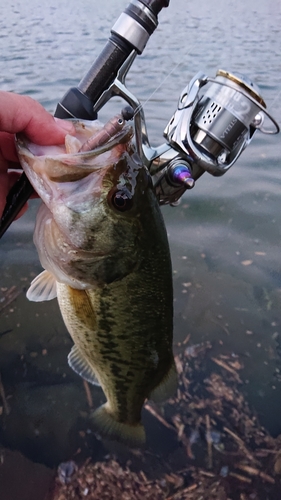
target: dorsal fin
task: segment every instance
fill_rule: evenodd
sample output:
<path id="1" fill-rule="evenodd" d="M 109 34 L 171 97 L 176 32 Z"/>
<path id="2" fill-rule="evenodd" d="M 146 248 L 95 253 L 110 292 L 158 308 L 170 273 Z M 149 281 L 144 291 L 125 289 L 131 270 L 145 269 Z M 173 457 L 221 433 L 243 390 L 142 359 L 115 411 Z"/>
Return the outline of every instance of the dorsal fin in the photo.
<path id="1" fill-rule="evenodd" d="M 93 369 L 87 360 L 82 354 L 79 350 L 75 344 L 71 350 L 68 356 L 68 362 L 70 367 L 79 375 L 83 378 L 90 383 L 94 385 L 100 386 L 98 379 Z"/>
<path id="2" fill-rule="evenodd" d="M 39 274 L 32 282 L 28 290 L 26 295 L 29 300 L 37 302 L 46 301 L 54 299 L 57 295 L 56 284 L 56 280 L 53 274 L 45 270 Z"/>

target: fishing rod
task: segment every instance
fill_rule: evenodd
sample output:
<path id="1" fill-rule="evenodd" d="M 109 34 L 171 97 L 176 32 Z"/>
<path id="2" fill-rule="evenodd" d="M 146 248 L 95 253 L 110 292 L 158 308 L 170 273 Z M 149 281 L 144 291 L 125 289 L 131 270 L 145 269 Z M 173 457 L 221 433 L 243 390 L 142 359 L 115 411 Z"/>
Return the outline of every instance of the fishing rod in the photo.
<path id="1" fill-rule="evenodd" d="M 163 8 L 169 6 L 169 0 L 132 0 L 113 25 L 110 36 L 103 50 L 90 69 L 77 86 L 69 90 L 57 106 L 55 116 L 61 118 L 77 118 L 91 120 L 96 119 L 98 111 L 114 96 L 120 96 L 133 108 L 136 148 L 139 155 L 151 174 L 155 193 L 160 204 L 176 205 L 185 191 L 194 187 L 196 181 L 206 172 L 218 177 L 227 172 L 251 141 L 257 130 L 266 134 L 275 134 L 279 132 L 279 125 L 268 112 L 258 87 L 244 75 L 235 74 L 219 69 L 215 77 L 209 77 L 200 71 L 181 92 L 175 112 L 169 121 L 164 131 L 165 143 L 156 147 L 151 146 L 148 138 L 144 110 L 139 101 L 127 88 L 125 84 L 126 76 L 137 55 L 142 53 L 151 35 L 158 25 L 158 15 Z M 23 173 L 19 180 L 10 191 L 0 224 L 0 239 L 9 226 L 34 191 L 26 177 Z"/>
<path id="2" fill-rule="evenodd" d="M 90 69 L 80 82 L 77 87 L 69 89 L 57 106 L 55 116 L 62 119 L 73 118 L 92 120 L 97 119 L 96 103 L 101 96 L 112 84 L 124 62 L 133 56 L 133 60 L 137 54 L 141 54 L 148 40 L 158 25 L 158 15 L 163 8 L 169 6 L 169 0 L 132 0 L 116 21 L 111 30 L 110 36 L 101 53 L 94 62 Z M 0 238 L 1 238 L 34 191 L 24 172 L 9 193 L 0 224 Z"/>

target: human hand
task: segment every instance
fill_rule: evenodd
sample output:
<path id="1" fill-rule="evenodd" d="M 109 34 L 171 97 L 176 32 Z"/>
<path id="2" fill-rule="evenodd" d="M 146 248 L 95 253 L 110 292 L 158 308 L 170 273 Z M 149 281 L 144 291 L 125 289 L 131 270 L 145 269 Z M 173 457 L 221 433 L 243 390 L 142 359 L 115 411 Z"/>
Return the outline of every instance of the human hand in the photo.
<path id="1" fill-rule="evenodd" d="M 36 101 L 27 96 L 18 95 L 10 92 L 0 91 L 0 218 L 6 203 L 6 197 L 10 189 L 16 181 L 20 174 L 16 172 L 10 172 L 9 169 L 20 168 L 14 142 L 14 134 L 20 132 L 24 132 L 31 141 L 38 144 L 45 145 L 62 144 L 66 134 L 74 134 L 75 131 L 72 123 L 61 120 L 55 118 L 49 113 Z M 18 217 L 24 213 L 27 207 L 27 204 L 19 214 Z"/>

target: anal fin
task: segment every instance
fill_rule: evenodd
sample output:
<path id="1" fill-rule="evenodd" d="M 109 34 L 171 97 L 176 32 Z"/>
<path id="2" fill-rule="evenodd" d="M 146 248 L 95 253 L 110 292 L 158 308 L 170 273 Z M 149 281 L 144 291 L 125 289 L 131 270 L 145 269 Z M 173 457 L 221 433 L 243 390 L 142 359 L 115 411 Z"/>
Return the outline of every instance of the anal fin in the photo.
<path id="1" fill-rule="evenodd" d="M 29 300 L 37 302 L 46 301 L 54 299 L 57 295 L 56 284 L 56 280 L 53 274 L 45 270 L 39 274 L 32 282 L 28 290 L 26 295 Z"/>
<path id="2" fill-rule="evenodd" d="M 100 386 L 99 381 L 92 367 L 87 360 L 82 354 L 79 350 L 75 344 L 71 350 L 68 356 L 68 363 L 71 368 L 79 375 L 84 379 L 90 383 L 94 385 Z"/>

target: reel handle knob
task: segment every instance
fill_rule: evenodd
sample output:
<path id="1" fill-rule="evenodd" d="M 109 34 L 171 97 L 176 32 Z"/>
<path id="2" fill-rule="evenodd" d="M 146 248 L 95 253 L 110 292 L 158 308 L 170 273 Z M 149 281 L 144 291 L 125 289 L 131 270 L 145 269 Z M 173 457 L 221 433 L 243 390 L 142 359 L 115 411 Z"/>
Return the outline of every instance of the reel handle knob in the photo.
<path id="1" fill-rule="evenodd" d="M 168 172 L 169 172 L 170 181 L 176 186 L 182 185 L 187 189 L 189 189 L 193 188 L 195 184 L 195 180 L 192 178 L 192 174 L 190 170 L 187 166 L 180 164 L 176 166 L 171 168 Z"/>

